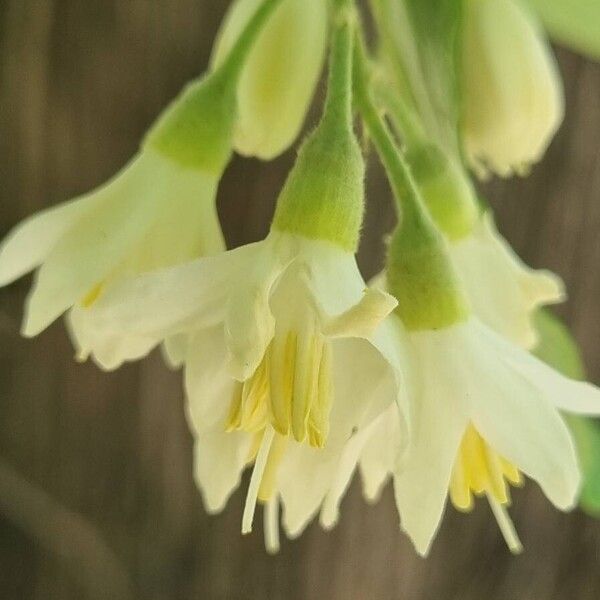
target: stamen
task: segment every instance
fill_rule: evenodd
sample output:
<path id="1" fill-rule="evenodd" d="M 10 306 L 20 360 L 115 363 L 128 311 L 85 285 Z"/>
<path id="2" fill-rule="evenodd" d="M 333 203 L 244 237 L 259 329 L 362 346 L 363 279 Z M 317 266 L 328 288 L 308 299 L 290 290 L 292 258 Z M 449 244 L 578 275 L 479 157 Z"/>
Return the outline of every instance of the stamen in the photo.
<path id="1" fill-rule="evenodd" d="M 519 554 L 523 552 L 523 547 L 511 518 L 505 506 L 499 503 L 493 496 L 488 494 L 487 496 L 489 503 L 509 550 L 514 554 Z"/>
<path id="2" fill-rule="evenodd" d="M 262 480 L 272 442 L 275 435 L 275 431 L 271 426 L 267 426 L 257 455 L 248 490 L 242 520 L 242 534 L 247 534 L 252 531 L 252 527 L 260 485 Z"/>
<path id="3" fill-rule="evenodd" d="M 267 502 L 271 500 L 277 488 L 277 475 L 282 458 L 283 459 L 287 445 L 288 438 L 280 435 L 276 433 L 271 447 L 258 493 L 259 500 L 263 502 Z"/>
<path id="4" fill-rule="evenodd" d="M 493 498 L 498 505 L 506 505 L 510 503 L 510 494 L 508 483 L 518 485 L 522 484 L 522 477 L 517 468 L 494 451 L 471 424 L 465 431 L 454 466 L 449 487 L 450 499 L 457 509 L 464 511 L 470 511 L 473 507 L 473 495 L 480 496 L 484 494 Z"/>
<path id="5" fill-rule="evenodd" d="M 277 554 L 280 550 L 279 519 L 279 498 L 275 495 L 270 501 L 265 504 L 264 511 L 264 525 L 265 545 L 266 549 L 269 554 Z"/>

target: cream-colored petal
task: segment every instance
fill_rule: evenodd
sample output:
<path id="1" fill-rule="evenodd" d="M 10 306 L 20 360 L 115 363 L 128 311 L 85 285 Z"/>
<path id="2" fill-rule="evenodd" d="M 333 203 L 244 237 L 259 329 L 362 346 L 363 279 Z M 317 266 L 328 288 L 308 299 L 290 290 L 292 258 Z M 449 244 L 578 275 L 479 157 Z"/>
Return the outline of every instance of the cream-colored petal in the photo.
<path id="1" fill-rule="evenodd" d="M 426 555 L 439 526 L 445 507 L 451 473 L 461 439 L 468 423 L 467 407 L 464 402 L 467 393 L 463 385 L 470 367 L 459 351 L 456 337 L 450 329 L 440 332 L 430 331 L 412 334 L 411 339 L 415 353 L 415 364 L 419 371 L 412 397 L 413 407 L 413 416 L 409 448 L 405 456 L 397 466 L 394 476 L 394 490 L 402 527 L 412 540 L 417 551 L 422 555 Z"/>
<path id="2" fill-rule="evenodd" d="M 473 322 L 464 326 L 472 340 L 465 344 L 462 351 L 465 361 L 472 365 L 469 375 L 470 379 L 465 386 L 465 396 L 469 401 L 472 420 L 477 430 L 493 449 L 527 475 L 538 482 L 549 499 L 559 508 L 564 510 L 572 508 L 579 490 L 580 475 L 574 446 L 568 429 L 546 392 L 534 378 L 526 378 L 511 364 L 505 360 L 506 352 L 511 352 L 505 341 L 482 325 Z M 520 355 L 525 353 L 515 348 Z"/>
<path id="3" fill-rule="evenodd" d="M 107 335 L 103 332 L 95 330 L 89 323 L 85 309 L 75 306 L 67 313 L 66 320 L 67 328 L 76 352 L 76 359 L 81 362 L 91 358 L 102 370 L 111 371 L 117 369 L 125 362 L 138 360 L 146 356 L 156 345 L 156 339 L 142 336 Z"/>
<path id="4" fill-rule="evenodd" d="M 12 230 L 3 241 L 0 247 L 0 286 L 6 285 L 39 266 L 51 252 L 54 247 L 65 233 L 87 212 L 94 209 L 95 204 L 99 201 L 100 193 L 96 193 L 76 199 L 42 211 L 26 219 Z"/>
<path id="5" fill-rule="evenodd" d="M 284 235 L 272 234 L 257 246 L 257 250 L 252 260 L 246 263 L 244 272 L 240 272 L 235 282 L 235 291 L 229 295 L 226 308 L 225 325 L 226 343 L 230 353 L 230 372 L 233 378 L 243 382 L 252 375 L 260 363 L 275 331 L 275 320 L 270 305 L 273 286 L 295 257 L 295 242 Z"/>
<path id="6" fill-rule="evenodd" d="M 495 227 L 492 214 L 488 212 L 483 215 L 471 235 L 450 246 L 451 254 L 459 274 L 466 288 L 475 313 L 480 320 L 499 333 L 522 347 L 531 348 L 535 346 L 537 335 L 532 318 L 535 310 L 541 306 L 561 302 L 565 299 L 564 286 L 559 277 L 547 271 L 536 271 L 526 266 L 499 233 Z"/>
<path id="7" fill-rule="evenodd" d="M 479 332 L 497 352 L 503 364 L 514 372 L 515 376 L 522 378 L 527 384 L 536 389 L 543 395 L 544 399 L 556 408 L 566 412 L 596 416 L 600 414 L 600 388 L 588 383 L 569 379 L 533 355 L 509 343 L 482 326 Z"/>
<path id="8" fill-rule="evenodd" d="M 35 336 L 72 305 L 84 299 L 87 294 L 103 281 L 150 228 L 158 212 L 161 198 L 156 192 L 152 169 L 157 166 L 155 158 L 151 154 L 145 153 L 135 158 L 122 173 L 101 191 L 102 199 L 96 202 L 92 210 L 85 211 L 77 220 L 77 227 L 71 227 L 53 247 L 37 274 L 34 286 L 27 302 L 23 333 L 27 336 Z"/>
<path id="9" fill-rule="evenodd" d="M 316 449 L 304 444 L 290 442 L 280 466 L 278 476 L 278 487 L 283 507 L 283 526 L 289 538 L 295 538 L 299 536 L 318 511 L 326 494 L 335 472 L 337 454 L 328 451 Z"/>
<path id="10" fill-rule="evenodd" d="M 249 458 L 252 444 L 252 435 L 241 432 L 226 433 L 218 430 L 200 432 L 195 436 L 194 453 L 194 479 L 201 492 L 207 512 L 214 514 L 223 510 L 230 496 L 240 484 L 242 474 Z"/>
<path id="11" fill-rule="evenodd" d="M 216 429 L 224 432 L 226 428 L 226 419 L 234 398 L 235 388 L 239 384 L 232 380 L 228 373 L 227 366 L 227 354 L 222 326 L 218 325 L 209 329 L 200 331 L 189 337 L 185 371 L 186 405 L 187 416 L 192 431 L 196 433 Z"/>
<path id="12" fill-rule="evenodd" d="M 176 370 L 182 367 L 185 361 L 187 355 L 189 338 L 188 334 L 184 333 L 180 333 L 166 338 L 161 347 L 163 358 L 169 368 Z"/>
<path id="13" fill-rule="evenodd" d="M 228 296 L 237 292 L 238 273 L 248 264 L 252 264 L 260 244 L 252 244 L 220 255 L 203 258 L 186 264 L 142 275 L 136 279 L 122 282 L 110 287 L 88 310 L 97 330 L 113 335 L 120 334 L 124 335 L 131 334 L 153 336 L 158 342 L 167 337 L 190 329 L 194 330 L 213 325 L 224 318 Z"/>
<path id="14" fill-rule="evenodd" d="M 374 423 L 373 429 L 361 452 L 359 465 L 363 486 L 363 494 L 369 502 L 377 502 L 384 487 L 393 473 L 400 458 L 400 427 L 398 411 L 396 406 L 392 404 Z"/>

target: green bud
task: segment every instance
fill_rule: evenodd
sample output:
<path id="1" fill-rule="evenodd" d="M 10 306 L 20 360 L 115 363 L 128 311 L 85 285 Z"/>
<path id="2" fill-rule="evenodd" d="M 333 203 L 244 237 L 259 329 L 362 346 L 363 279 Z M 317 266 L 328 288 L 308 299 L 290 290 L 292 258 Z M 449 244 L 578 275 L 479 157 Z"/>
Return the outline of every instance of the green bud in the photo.
<path id="1" fill-rule="evenodd" d="M 159 118 L 147 135 L 144 144 L 163 154 L 182 166 L 220 176 L 230 158 L 232 151 L 232 137 L 236 114 L 235 80 L 226 72 L 219 71 L 207 76 L 199 81 L 189 84 Z"/>
<path id="2" fill-rule="evenodd" d="M 387 289 L 399 302 L 395 310 L 409 331 L 436 330 L 448 327 L 467 319 L 471 312 L 467 298 L 461 286 L 445 247 L 445 241 L 439 233 L 432 228 L 405 227 L 401 225 L 391 237 L 388 251 L 387 274 Z"/>
<path id="3" fill-rule="evenodd" d="M 328 126 L 324 121 L 306 141 L 300 150 L 296 163 L 289 176 L 279 198 L 273 224 L 274 228 L 310 238 L 330 241 L 348 251 L 355 252 L 358 246 L 364 209 L 364 162 L 358 142 L 351 131 Z"/>
<path id="4" fill-rule="evenodd" d="M 468 235 L 477 221 L 479 212 L 476 196 L 472 185 L 462 166 L 450 158 L 437 146 L 433 144 L 424 144 L 408 150 L 406 157 L 422 197 L 435 223 L 447 236 L 451 240 L 458 240 Z"/>

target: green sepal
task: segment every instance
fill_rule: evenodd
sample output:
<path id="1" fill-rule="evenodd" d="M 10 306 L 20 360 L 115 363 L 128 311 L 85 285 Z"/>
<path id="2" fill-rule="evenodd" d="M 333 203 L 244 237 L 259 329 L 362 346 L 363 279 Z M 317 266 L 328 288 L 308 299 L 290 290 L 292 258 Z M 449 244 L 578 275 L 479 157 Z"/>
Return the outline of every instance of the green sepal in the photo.
<path id="1" fill-rule="evenodd" d="M 146 136 L 143 145 L 150 147 L 171 159 L 183 167 L 202 171 L 218 176 L 222 173 L 232 154 L 232 138 L 236 115 L 236 78 L 231 76 L 227 71 L 216 71 L 200 80 L 189 84 L 163 113 Z"/>
<path id="2" fill-rule="evenodd" d="M 550 34 L 555 40 L 566 45 L 595 59 L 600 61 L 600 2 L 596 0 L 525 0 L 529 5 L 537 12 Z"/>
<path id="3" fill-rule="evenodd" d="M 564 415 L 566 421 L 574 438 L 583 475 L 583 486 L 579 502 L 583 510 L 600 519 L 600 420 L 572 415 Z M 579 380 L 585 380 L 585 370 L 579 350 L 576 343 L 567 328 L 560 320 L 547 310 L 541 309 L 536 313 L 535 322 L 539 337 L 539 341 L 534 353 L 539 358 L 568 377 Z"/>
<path id="4" fill-rule="evenodd" d="M 308 238 L 329 241 L 352 253 L 357 251 L 364 210 L 364 163 L 359 144 L 351 131 L 329 126 L 325 120 L 309 137 L 300 149 L 296 162 L 279 197 L 273 223 L 274 229 L 304 236 Z"/>
<path id="5" fill-rule="evenodd" d="M 453 266 L 444 246 L 445 242 L 437 231 L 426 230 L 416 227 L 404 227 L 400 226 L 391 237 L 388 250 L 387 271 L 387 290 L 399 301 L 395 311 L 409 331 L 434 330 L 442 329 L 466 320 L 471 313 L 468 300 L 459 282 Z"/>
<path id="6" fill-rule="evenodd" d="M 479 210 L 475 193 L 470 181 L 462 166 L 448 157 L 436 144 L 423 144 L 416 147 L 410 148 L 406 154 L 414 178 L 430 213 L 437 226 L 447 235 L 450 240 L 459 240 L 470 234 L 478 218 Z"/>

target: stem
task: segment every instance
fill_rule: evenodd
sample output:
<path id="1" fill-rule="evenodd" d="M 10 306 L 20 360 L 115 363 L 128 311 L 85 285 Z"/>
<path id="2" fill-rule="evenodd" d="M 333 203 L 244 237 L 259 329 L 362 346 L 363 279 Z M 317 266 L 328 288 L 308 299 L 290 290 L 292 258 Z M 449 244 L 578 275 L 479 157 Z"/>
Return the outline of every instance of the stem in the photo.
<path id="1" fill-rule="evenodd" d="M 271 15 L 283 0 L 264 0 L 255 12 L 246 25 L 222 64 L 219 70 L 224 76 L 229 77 L 235 80 L 239 75 L 244 65 L 248 54 L 261 31 Z"/>
<path id="2" fill-rule="evenodd" d="M 360 38 L 355 45 L 355 55 L 354 78 L 355 100 L 365 124 L 384 166 L 394 193 L 398 218 L 402 220 L 402 224 L 429 234 L 438 235 L 435 226 L 425 206 L 411 174 L 409 166 L 399 150 L 387 124 L 377 109 L 372 99 L 369 87 L 370 81 L 368 60 L 365 53 L 363 42 Z"/>
<path id="3" fill-rule="evenodd" d="M 350 8 L 351 4 L 348 0 L 335 0 L 334 26 L 329 59 L 329 68 L 327 92 L 322 120 L 322 125 L 348 131 L 352 129 L 352 90 L 353 76 L 352 71 L 354 36 L 353 17 Z"/>

